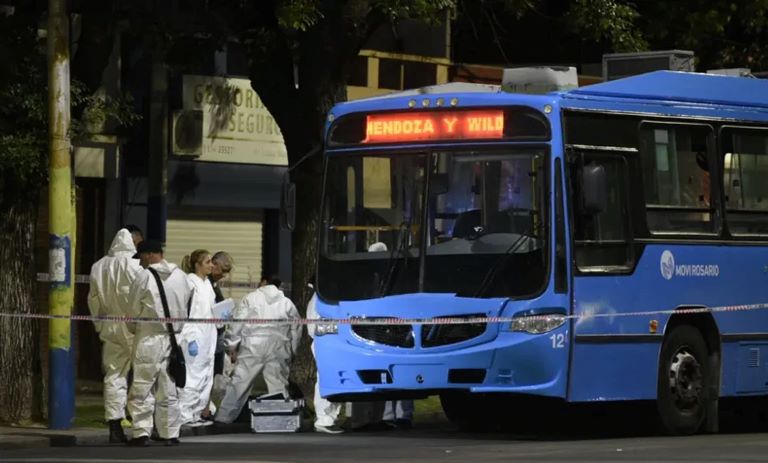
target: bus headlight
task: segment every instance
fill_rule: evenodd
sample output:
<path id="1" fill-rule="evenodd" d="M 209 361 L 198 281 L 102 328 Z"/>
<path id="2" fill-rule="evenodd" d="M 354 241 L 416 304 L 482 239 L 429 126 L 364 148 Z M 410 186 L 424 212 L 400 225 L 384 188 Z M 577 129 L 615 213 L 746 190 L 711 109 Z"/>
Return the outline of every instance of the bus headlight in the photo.
<path id="1" fill-rule="evenodd" d="M 338 334 L 338 323 L 317 323 L 316 326 L 315 335 L 320 336 L 332 334 Z"/>
<path id="2" fill-rule="evenodd" d="M 555 329 L 563 325 L 566 319 L 564 315 L 558 314 L 548 314 L 544 315 L 538 315 L 530 317 L 522 317 L 513 319 L 510 325 L 510 331 L 525 332 L 533 334 L 541 334 Z"/>

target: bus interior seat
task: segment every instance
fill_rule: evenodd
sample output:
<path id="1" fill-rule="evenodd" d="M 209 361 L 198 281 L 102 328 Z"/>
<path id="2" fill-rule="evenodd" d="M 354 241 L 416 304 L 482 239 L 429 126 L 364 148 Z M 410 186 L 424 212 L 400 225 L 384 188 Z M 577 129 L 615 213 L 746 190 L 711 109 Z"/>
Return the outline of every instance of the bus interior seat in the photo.
<path id="1" fill-rule="evenodd" d="M 481 226 L 481 211 L 478 209 L 472 209 L 460 213 L 455 221 L 452 233 L 452 238 L 465 238 L 473 234 L 476 227 Z"/>

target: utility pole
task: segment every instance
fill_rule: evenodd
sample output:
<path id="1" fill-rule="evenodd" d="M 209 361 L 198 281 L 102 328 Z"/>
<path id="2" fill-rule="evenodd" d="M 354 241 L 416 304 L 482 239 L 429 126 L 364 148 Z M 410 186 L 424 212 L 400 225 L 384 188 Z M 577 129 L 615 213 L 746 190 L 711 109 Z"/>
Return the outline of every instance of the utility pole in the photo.
<path id="1" fill-rule="evenodd" d="M 49 275 L 50 279 L 49 298 L 49 310 L 52 315 L 71 315 L 74 299 L 74 257 L 76 224 L 72 182 L 70 130 L 70 67 L 69 44 L 69 20 L 66 0 L 49 0 L 47 36 L 48 76 L 49 138 Z M 72 327 L 69 319 L 51 319 L 49 325 L 49 400 L 48 404 L 49 428 L 54 429 L 67 429 L 71 427 L 74 415 L 74 356 L 72 350 Z"/>

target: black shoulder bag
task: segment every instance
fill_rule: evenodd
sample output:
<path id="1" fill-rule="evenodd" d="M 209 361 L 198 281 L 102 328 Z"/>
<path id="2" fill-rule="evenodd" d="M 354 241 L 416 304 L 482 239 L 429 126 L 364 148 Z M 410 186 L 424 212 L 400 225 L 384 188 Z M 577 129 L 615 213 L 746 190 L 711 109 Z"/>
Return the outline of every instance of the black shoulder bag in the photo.
<path id="1" fill-rule="evenodd" d="M 173 327 L 171 323 L 167 323 L 166 326 L 169 334 L 171 347 L 168 368 L 168 374 L 174 381 L 178 388 L 184 388 L 186 383 L 186 367 L 183 353 L 177 343 Z M 164 311 L 165 317 L 171 319 L 167 300 L 162 281 L 155 269 L 148 267 L 148 269 L 153 275 L 156 280 Z"/>

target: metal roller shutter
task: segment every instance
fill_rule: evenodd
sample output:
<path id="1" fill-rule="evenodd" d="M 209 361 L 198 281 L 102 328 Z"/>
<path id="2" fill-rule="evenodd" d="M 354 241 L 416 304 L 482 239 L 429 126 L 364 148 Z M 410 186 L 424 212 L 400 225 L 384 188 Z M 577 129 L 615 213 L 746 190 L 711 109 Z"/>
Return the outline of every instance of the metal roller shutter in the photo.
<path id="1" fill-rule="evenodd" d="M 184 256 L 197 249 L 206 249 L 213 253 L 222 250 L 228 252 L 234 260 L 234 271 L 220 286 L 225 297 L 231 297 L 237 300 L 256 288 L 260 280 L 262 272 L 262 248 L 263 210 L 251 215 L 247 219 L 215 218 L 217 213 L 212 211 L 206 220 L 186 218 L 168 218 L 165 257 L 170 262 L 180 264 Z"/>

